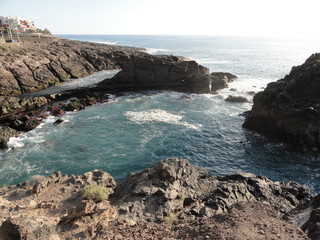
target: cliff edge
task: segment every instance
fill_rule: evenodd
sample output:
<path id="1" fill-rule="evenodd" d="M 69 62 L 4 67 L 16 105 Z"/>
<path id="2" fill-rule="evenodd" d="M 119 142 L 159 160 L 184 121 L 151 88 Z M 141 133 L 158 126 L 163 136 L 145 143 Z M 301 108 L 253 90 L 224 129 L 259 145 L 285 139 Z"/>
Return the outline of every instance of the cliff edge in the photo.
<path id="1" fill-rule="evenodd" d="M 246 119 L 243 125 L 247 129 L 255 131 L 262 134 L 270 139 L 284 143 L 293 149 L 297 150 L 306 151 L 319 152 L 320 148 L 320 127 L 319 123 L 320 109 L 320 53 L 315 53 L 308 58 L 304 64 L 292 68 L 291 72 L 282 79 L 268 84 L 265 90 L 255 95 L 253 99 L 253 106 L 251 111 L 246 114 Z"/>
<path id="2" fill-rule="evenodd" d="M 306 187 L 292 182 L 274 182 L 266 178 L 246 173 L 242 173 L 221 177 L 211 176 L 204 170 L 191 165 L 187 160 L 174 158 L 160 161 L 153 166 L 139 173 L 130 174 L 124 179 L 116 183 L 110 174 L 99 170 L 95 170 L 78 176 L 70 175 L 62 175 L 59 171 L 48 177 L 34 176 L 28 182 L 0 189 L 0 205 L 1 209 L 0 224 L 0 239 L 95 239 L 214 239 L 221 240 L 225 239 L 268 240 L 274 239 L 291 240 L 308 240 L 308 236 L 297 226 L 291 224 L 293 218 L 299 224 L 304 224 L 304 229 L 313 240 L 319 240 L 319 231 L 317 211 L 319 210 L 319 197 L 314 198 Z M 307 207 L 314 212 L 303 211 Z M 299 210 L 300 215 L 294 212 Z"/>

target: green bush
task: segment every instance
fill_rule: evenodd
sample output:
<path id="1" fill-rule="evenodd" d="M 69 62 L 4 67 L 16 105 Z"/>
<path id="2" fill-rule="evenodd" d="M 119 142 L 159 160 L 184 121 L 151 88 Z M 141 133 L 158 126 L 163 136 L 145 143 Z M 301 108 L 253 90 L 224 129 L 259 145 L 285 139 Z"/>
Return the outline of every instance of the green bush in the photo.
<path id="1" fill-rule="evenodd" d="M 83 198 L 85 199 L 89 199 L 95 201 L 102 201 L 108 198 L 109 192 L 108 188 L 104 187 L 94 184 L 92 185 L 88 185 L 83 188 L 81 192 Z"/>

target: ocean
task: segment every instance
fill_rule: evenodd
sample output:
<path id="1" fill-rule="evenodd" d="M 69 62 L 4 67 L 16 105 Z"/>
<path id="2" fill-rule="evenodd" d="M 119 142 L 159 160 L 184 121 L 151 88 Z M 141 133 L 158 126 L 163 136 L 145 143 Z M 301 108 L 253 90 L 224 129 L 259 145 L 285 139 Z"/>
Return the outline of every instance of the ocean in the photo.
<path id="1" fill-rule="evenodd" d="M 95 169 L 101 169 L 108 172 L 119 181 L 131 172 L 136 172 L 151 166 L 159 160 L 172 157 L 186 158 L 192 163 L 207 170 L 214 175 L 224 175 L 239 172 L 250 172 L 254 174 L 263 175 L 275 181 L 295 181 L 308 186 L 316 193 L 320 193 L 320 157 L 287 151 L 279 144 L 270 142 L 261 136 L 241 128 L 245 118 L 240 114 L 252 108 L 252 97 L 248 92 L 259 92 L 270 82 L 281 78 L 290 72 L 291 67 L 302 64 L 310 55 L 320 49 L 320 42 L 309 40 L 242 37 L 197 36 L 90 35 L 60 35 L 60 37 L 76 40 L 128 46 L 143 47 L 151 54 L 168 54 L 184 56 L 194 60 L 216 72 L 221 71 L 237 74 L 238 79 L 229 84 L 229 88 L 221 90 L 218 94 L 189 94 L 167 91 L 128 92 L 120 97 L 111 96 L 112 101 L 87 108 L 83 111 L 67 113 L 64 117 L 65 121 L 60 125 L 54 126 L 55 117 L 50 117 L 37 128 L 16 138 L 11 138 L 9 144 L 11 149 L 0 156 L 0 185 L 14 184 L 25 181 L 34 174 L 48 175 L 59 169 L 64 174 L 80 174 Z M 66 88 L 93 84 L 116 73 L 111 71 L 104 71 L 89 77 L 67 83 Z M 246 96 L 251 102 L 247 103 L 228 103 L 223 100 L 229 95 Z"/>

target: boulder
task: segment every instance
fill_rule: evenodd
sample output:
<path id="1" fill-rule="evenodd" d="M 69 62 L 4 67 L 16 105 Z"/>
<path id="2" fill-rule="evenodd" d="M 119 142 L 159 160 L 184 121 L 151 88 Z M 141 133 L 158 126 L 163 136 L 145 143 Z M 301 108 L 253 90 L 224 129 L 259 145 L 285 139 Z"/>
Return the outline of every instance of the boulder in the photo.
<path id="1" fill-rule="evenodd" d="M 9 140 L 10 137 L 14 137 L 18 135 L 18 132 L 15 130 L 7 126 L 0 126 L 0 149 L 2 149 L 6 148 L 6 145 Z"/>
<path id="2" fill-rule="evenodd" d="M 237 76 L 230 73 L 224 72 L 212 72 L 210 75 L 212 79 L 212 90 L 216 90 L 221 89 L 228 87 L 228 83 L 232 82 L 233 80 L 237 78 Z"/>
<path id="3" fill-rule="evenodd" d="M 64 119 L 60 118 L 56 120 L 53 124 L 54 125 L 58 125 L 65 121 Z"/>
<path id="4" fill-rule="evenodd" d="M 241 96 L 234 96 L 230 95 L 224 100 L 228 102 L 239 103 L 245 103 L 250 101 L 245 97 Z"/>
<path id="5" fill-rule="evenodd" d="M 39 217 L 25 215 L 17 217 L 8 219 L 4 222 L 2 224 L 0 228 L 0 240 L 22 240 L 37 239 L 60 240 L 59 236 L 56 230 L 56 225 L 53 220 L 48 217 L 43 216 Z"/>
<path id="6" fill-rule="evenodd" d="M 205 197 L 216 186 L 216 182 L 215 178 L 209 176 L 207 172 L 192 165 L 187 160 L 174 158 L 160 161 L 153 166 L 139 173 L 129 175 L 123 180 L 119 182 L 112 197 L 111 202 L 120 206 L 119 214 L 126 216 L 124 217 L 135 221 L 158 220 L 162 218 L 164 213 L 174 212 L 183 209 L 185 205 L 189 205 L 194 202 Z"/>
<path id="7" fill-rule="evenodd" d="M 51 113 L 54 117 L 55 116 L 59 117 L 65 114 L 65 112 L 62 108 L 62 106 L 57 105 L 53 105 L 52 107 L 51 105 L 50 111 L 51 109 Z"/>
<path id="8" fill-rule="evenodd" d="M 295 150 L 317 152 L 320 150 L 320 128 L 319 124 L 320 108 L 320 53 L 315 53 L 308 58 L 302 66 L 293 67 L 290 73 L 276 82 L 269 83 L 263 91 L 256 94 L 253 99 L 253 105 L 252 110 L 246 113 L 246 119 L 243 125 L 247 129 L 255 131 L 267 137 L 272 140 L 285 143 L 288 146 Z"/>
<path id="9" fill-rule="evenodd" d="M 110 189 L 111 192 L 109 193 L 112 193 L 114 188 L 116 187 L 116 183 L 114 179 L 109 173 L 101 171 L 96 169 L 90 172 L 85 173 L 82 175 L 80 177 L 85 184 L 96 184 L 107 188 Z"/>

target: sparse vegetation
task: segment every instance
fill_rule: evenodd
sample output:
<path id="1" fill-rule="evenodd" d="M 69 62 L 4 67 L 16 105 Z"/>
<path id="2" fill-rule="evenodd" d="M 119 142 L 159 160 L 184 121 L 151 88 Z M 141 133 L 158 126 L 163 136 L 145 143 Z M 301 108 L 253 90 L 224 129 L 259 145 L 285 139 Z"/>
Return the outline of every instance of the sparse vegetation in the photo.
<path id="1" fill-rule="evenodd" d="M 51 32 L 46 28 L 45 27 L 42 31 L 42 29 L 38 29 L 38 33 L 39 32 L 43 34 L 46 34 L 51 35 Z"/>
<path id="2" fill-rule="evenodd" d="M 107 199 L 109 195 L 109 191 L 108 188 L 94 184 L 90 185 L 88 185 L 83 188 L 81 192 L 83 198 L 92 200 L 96 202 L 102 201 Z"/>
<path id="3" fill-rule="evenodd" d="M 26 181 L 30 184 L 33 184 L 47 180 L 46 179 L 46 177 L 42 175 L 34 175 L 29 179 Z"/>
<path id="4" fill-rule="evenodd" d="M 40 33 L 44 34 L 51 35 L 51 32 L 46 28 L 45 27 L 42 31 L 42 29 L 38 29 L 34 30 L 30 29 L 26 30 L 26 33 Z"/>
<path id="5" fill-rule="evenodd" d="M 168 215 L 163 217 L 163 221 L 168 224 L 172 224 L 178 220 L 177 215 L 175 213 L 171 212 L 170 212 L 167 214 Z"/>
<path id="6" fill-rule="evenodd" d="M 76 109 L 80 107 L 81 104 L 79 102 L 75 101 L 72 101 L 69 103 L 70 107 L 71 107 Z"/>

